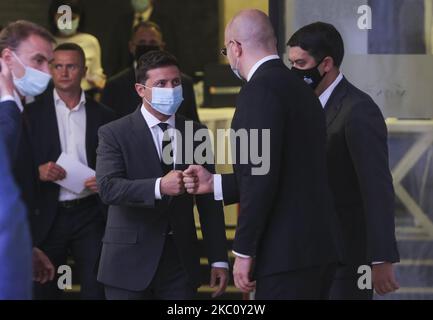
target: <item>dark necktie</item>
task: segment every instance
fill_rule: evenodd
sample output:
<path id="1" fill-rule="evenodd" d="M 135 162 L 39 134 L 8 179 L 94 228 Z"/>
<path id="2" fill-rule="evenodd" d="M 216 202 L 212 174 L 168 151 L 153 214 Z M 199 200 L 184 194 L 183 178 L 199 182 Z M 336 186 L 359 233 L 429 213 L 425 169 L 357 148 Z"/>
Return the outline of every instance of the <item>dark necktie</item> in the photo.
<path id="1" fill-rule="evenodd" d="M 162 148 L 161 159 L 161 165 L 163 172 L 164 176 L 168 173 L 172 170 L 173 170 L 173 148 L 169 134 L 168 130 L 168 124 L 166 123 L 159 123 L 158 125 L 161 129 L 163 132 Z M 163 157 L 165 153 L 166 155 L 167 153 L 167 149 L 170 150 L 169 158 L 167 160 L 167 156 Z M 164 158 L 166 159 L 164 163 Z M 163 151 L 166 150 L 165 152 Z"/>

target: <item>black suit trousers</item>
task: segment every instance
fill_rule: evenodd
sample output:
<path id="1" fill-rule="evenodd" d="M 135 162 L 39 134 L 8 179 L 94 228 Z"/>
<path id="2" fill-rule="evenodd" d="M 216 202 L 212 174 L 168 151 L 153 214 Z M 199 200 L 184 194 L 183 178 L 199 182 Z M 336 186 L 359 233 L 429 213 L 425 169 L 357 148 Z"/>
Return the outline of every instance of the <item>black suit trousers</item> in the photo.
<path id="1" fill-rule="evenodd" d="M 35 299 L 46 300 L 61 299 L 63 295 L 63 291 L 59 290 L 57 284 L 58 277 L 63 274 L 56 274 L 59 266 L 68 264 L 68 257 L 72 255 L 74 262 L 74 267 L 72 267 L 72 280 L 75 284 L 78 277 L 81 288 L 80 299 L 93 300 L 105 299 L 104 294 L 103 285 L 97 282 L 96 278 L 98 265 L 102 244 L 102 239 L 105 227 L 105 219 L 96 200 L 94 203 L 87 203 L 70 209 L 58 208 L 57 215 L 46 241 L 45 240 L 40 249 L 45 252 L 55 267 L 56 273 L 54 280 L 43 285 L 36 284 L 34 293 Z"/>
<path id="2" fill-rule="evenodd" d="M 163 252 L 155 275 L 148 288 L 143 291 L 132 291 L 124 289 L 105 286 L 105 293 L 108 300 L 189 300 L 193 299 L 196 293 L 196 289 L 190 282 L 187 274 L 182 264 L 176 247 L 174 241 L 173 236 L 168 235 L 165 242 Z"/>
<path id="3" fill-rule="evenodd" d="M 258 300 L 329 300 L 331 286 L 337 267 L 337 263 L 332 263 L 326 265 L 296 270 L 262 277 L 257 279 L 257 283 L 255 299 Z"/>

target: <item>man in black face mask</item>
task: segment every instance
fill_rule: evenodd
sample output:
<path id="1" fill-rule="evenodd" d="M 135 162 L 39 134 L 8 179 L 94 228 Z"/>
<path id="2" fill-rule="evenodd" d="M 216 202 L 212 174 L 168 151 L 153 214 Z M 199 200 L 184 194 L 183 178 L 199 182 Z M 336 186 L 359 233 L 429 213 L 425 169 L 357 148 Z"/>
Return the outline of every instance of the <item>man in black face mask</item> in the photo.
<path id="1" fill-rule="evenodd" d="M 135 71 L 138 59 L 144 54 L 153 50 L 163 50 L 165 45 L 161 31 L 158 25 L 149 21 L 145 21 L 138 24 L 133 30 L 132 38 L 129 43 L 129 49 L 131 53 L 135 58 L 133 65 L 109 79 L 102 94 L 101 102 L 112 108 L 116 113 L 119 118 L 134 112 L 141 103 L 141 99 L 136 92 L 135 87 Z M 181 76 L 184 100 L 177 112 L 192 120 L 199 122 L 194 92 L 192 79 L 186 75 L 182 73 Z"/>
<path id="2" fill-rule="evenodd" d="M 319 22 L 301 28 L 288 41 L 288 54 L 292 67 L 292 71 L 299 75 L 315 92 L 325 110 L 327 125 L 327 160 L 329 180 L 334 199 L 336 211 L 342 228 L 343 252 L 345 265 L 339 268 L 331 291 L 331 299 L 373 299 L 373 290 L 363 290 L 358 287 L 358 268 L 363 265 L 372 266 L 372 284 L 377 293 L 383 295 L 399 288 L 394 276 L 393 263 L 398 262 L 399 258 L 395 236 L 394 209 L 394 191 L 388 162 L 387 131 L 384 119 L 379 108 L 369 96 L 349 83 L 339 70 L 344 56 L 344 45 L 340 33 L 330 24 Z"/>

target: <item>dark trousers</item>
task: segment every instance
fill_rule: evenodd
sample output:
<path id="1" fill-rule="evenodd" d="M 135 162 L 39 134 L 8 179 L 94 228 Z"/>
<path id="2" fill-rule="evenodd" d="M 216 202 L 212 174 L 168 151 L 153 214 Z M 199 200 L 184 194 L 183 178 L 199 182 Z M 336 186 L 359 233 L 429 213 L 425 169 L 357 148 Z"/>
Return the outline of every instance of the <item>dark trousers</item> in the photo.
<path id="1" fill-rule="evenodd" d="M 361 276 L 362 275 L 357 273 L 359 265 L 349 265 L 338 267 L 331 289 L 331 300 L 373 300 L 373 289 L 367 289 L 361 290 L 358 286 L 358 281 Z"/>
<path id="2" fill-rule="evenodd" d="M 98 264 L 102 246 L 102 239 L 105 227 L 105 219 L 96 200 L 95 201 L 77 206 L 73 208 L 58 208 L 56 219 L 48 236 L 41 248 L 50 259 L 56 269 L 56 275 L 54 280 L 43 285 L 35 284 L 34 293 L 35 299 L 59 299 L 63 297 L 64 292 L 58 288 L 57 279 L 63 274 L 57 274 L 58 267 L 62 265 L 67 265 L 67 259 L 70 254 L 73 257 L 75 265 L 72 269 L 72 279 L 75 284 L 77 277 L 81 286 L 80 299 L 105 299 L 104 294 L 103 285 L 97 282 L 96 277 Z"/>
<path id="3" fill-rule="evenodd" d="M 190 300 L 195 297 L 197 289 L 191 285 L 189 278 L 181 262 L 177 249 L 173 240 L 172 236 L 167 236 L 162 255 L 155 275 L 148 288 L 143 291 L 131 291 L 124 289 L 105 286 L 105 292 L 107 300 Z"/>
<path id="4" fill-rule="evenodd" d="M 336 262 L 328 265 L 308 268 L 268 276 L 257 279 L 256 293 L 255 298 L 257 300 L 325 300 L 329 299 L 330 290 L 337 266 Z"/>

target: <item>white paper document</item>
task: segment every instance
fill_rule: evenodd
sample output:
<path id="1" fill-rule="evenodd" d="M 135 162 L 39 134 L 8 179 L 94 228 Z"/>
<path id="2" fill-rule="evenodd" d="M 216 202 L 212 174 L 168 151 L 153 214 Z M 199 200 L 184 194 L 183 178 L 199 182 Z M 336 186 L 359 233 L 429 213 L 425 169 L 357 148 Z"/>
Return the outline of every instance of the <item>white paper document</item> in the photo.
<path id="1" fill-rule="evenodd" d="M 60 181 L 54 182 L 61 186 L 73 192 L 78 194 L 82 192 L 85 188 L 84 184 L 86 180 L 94 176 L 95 176 L 95 171 L 80 162 L 73 157 L 65 153 L 62 153 L 56 163 L 63 168 L 66 172 L 66 178 Z"/>

